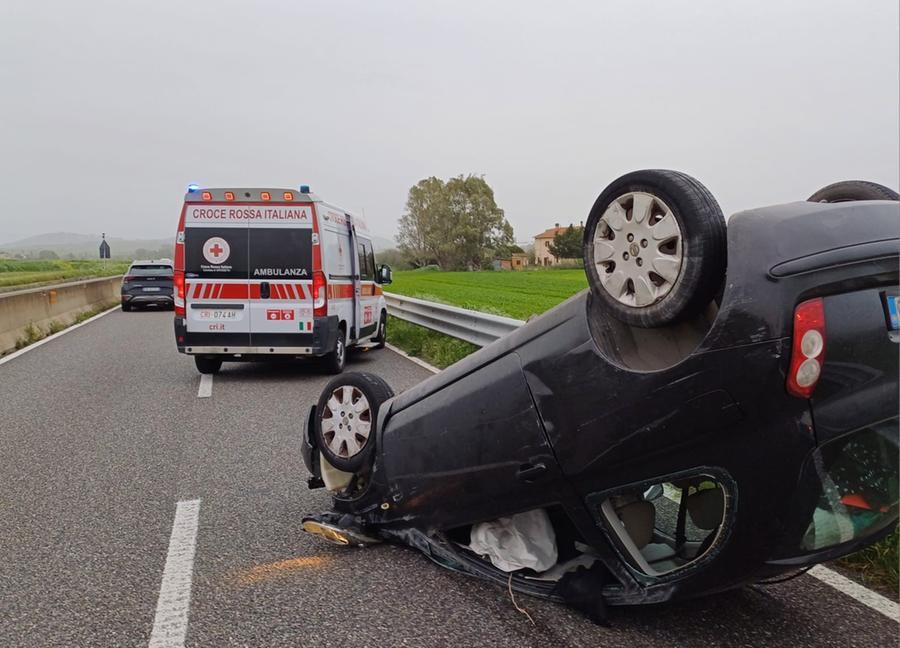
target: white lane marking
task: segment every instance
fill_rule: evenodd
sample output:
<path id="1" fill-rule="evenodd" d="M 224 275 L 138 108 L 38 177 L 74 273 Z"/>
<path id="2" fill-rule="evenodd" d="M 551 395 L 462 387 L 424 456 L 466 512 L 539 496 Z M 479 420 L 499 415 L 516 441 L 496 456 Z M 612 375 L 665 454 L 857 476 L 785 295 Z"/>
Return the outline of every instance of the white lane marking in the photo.
<path id="1" fill-rule="evenodd" d="M 386 343 L 384 347 L 402 356 L 416 364 L 434 373 L 439 373 L 441 370 L 418 358 L 411 356 L 401 349 L 390 344 Z"/>
<path id="2" fill-rule="evenodd" d="M 187 629 L 193 564 L 200 506 L 201 499 L 178 501 L 174 520 L 158 599 L 153 627 L 149 643 L 150 648 L 179 648 L 184 646 Z"/>
<path id="3" fill-rule="evenodd" d="M 806 573 L 827 584 L 863 604 L 895 621 L 900 622 L 900 604 L 887 598 L 822 565 L 816 565 Z"/>
<path id="4" fill-rule="evenodd" d="M 213 379 L 213 374 L 201 374 L 197 397 L 200 398 L 206 398 L 211 397 L 212 393 Z"/>
<path id="5" fill-rule="evenodd" d="M 90 318 L 82 322 L 73 325 L 56 333 L 44 338 L 6 356 L 0 357 L 0 365 L 10 361 L 42 345 L 92 322 L 120 308 L 117 305 Z"/>

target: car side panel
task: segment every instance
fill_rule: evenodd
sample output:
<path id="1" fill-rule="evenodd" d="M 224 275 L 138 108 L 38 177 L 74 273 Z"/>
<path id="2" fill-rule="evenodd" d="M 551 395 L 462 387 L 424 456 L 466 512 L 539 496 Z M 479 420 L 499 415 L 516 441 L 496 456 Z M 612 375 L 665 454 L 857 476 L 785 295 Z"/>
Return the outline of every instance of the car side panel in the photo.
<path id="1" fill-rule="evenodd" d="M 382 453 L 379 467 L 392 498 L 392 519 L 416 516 L 423 522 L 451 528 L 557 502 L 563 497 L 564 483 L 525 382 L 518 357 L 512 353 L 471 374 L 454 389 L 439 391 L 389 418 L 380 439 Z M 544 466 L 530 472 L 535 476 L 531 482 L 516 477 L 519 471 Z"/>

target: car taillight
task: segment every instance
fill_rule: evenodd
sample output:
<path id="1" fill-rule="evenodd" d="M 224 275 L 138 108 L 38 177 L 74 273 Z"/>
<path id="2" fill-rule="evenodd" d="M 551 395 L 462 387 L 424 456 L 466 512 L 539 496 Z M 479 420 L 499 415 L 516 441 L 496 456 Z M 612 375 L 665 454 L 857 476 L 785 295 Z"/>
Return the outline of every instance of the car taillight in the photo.
<path id="1" fill-rule="evenodd" d="M 123 283 L 128 283 L 134 280 L 136 278 L 133 276 L 125 276 L 123 279 Z"/>
<path id="2" fill-rule="evenodd" d="M 173 277 L 173 284 L 175 292 L 175 316 L 185 316 L 185 276 L 184 271 L 175 270 Z"/>
<path id="3" fill-rule="evenodd" d="M 826 338 L 824 305 L 822 297 L 803 302 L 796 307 L 794 314 L 793 338 L 790 368 L 786 385 L 789 394 L 802 398 L 810 398 L 820 378 L 823 364 Z"/>
<path id="4" fill-rule="evenodd" d="M 313 273 L 313 296 L 314 316 L 327 316 L 327 284 L 325 276 L 322 271 L 317 271 Z"/>

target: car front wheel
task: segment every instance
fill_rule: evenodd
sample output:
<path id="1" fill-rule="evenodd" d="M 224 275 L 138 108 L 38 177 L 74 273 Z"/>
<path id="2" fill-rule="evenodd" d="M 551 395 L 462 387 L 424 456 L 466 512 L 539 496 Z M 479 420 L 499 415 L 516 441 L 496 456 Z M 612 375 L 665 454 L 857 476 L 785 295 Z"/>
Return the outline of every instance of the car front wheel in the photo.
<path id="1" fill-rule="evenodd" d="M 316 444 L 324 459 L 336 469 L 347 472 L 356 472 L 366 464 L 374 449 L 377 417 L 380 406 L 394 394 L 389 385 L 381 378 L 373 374 L 362 372 L 350 372 L 334 378 L 325 387 L 318 401 L 314 431 Z"/>

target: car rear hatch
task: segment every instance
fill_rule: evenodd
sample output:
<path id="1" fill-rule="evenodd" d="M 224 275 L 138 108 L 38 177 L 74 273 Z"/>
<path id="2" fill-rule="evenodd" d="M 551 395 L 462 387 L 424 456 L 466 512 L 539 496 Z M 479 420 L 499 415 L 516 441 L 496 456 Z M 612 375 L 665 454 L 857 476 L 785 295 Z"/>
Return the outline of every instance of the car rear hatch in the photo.
<path id="1" fill-rule="evenodd" d="M 786 383 L 788 394 L 808 399 L 810 427 L 817 446 L 805 462 L 794 498 L 791 526 L 779 555 L 796 561 L 817 562 L 850 553 L 886 534 L 896 523 L 900 510 L 898 440 L 898 375 L 900 371 L 900 287 L 898 283 L 898 219 L 900 208 L 896 203 L 873 203 L 848 206 L 857 213 L 833 213 L 844 217 L 838 222 L 828 223 L 829 211 L 822 214 L 819 237 L 844 233 L 857 237 L 818 252 L 783 262 L 771 270 L 774 278 L 794 281 L 803 288 L 795 308 Z M 847 227 L 852 216 L 854 227 Z"/>
<path id="2" fill-rule="evenodd" d="M 822 300 L 825 334 L 821 374 L 810 403 L 818 447 L 804 467 L 800 489 L 818 493 L 812 511 L 807 511 L 804 519 L 808 521 L 798 549 L 803 553 L 836 551 L 846 553 L 892 528 L 898 518 L 898 473 L 900 466 L 898 459 L 898 360 L 900 325 L 897 314 L 900 291 L 896 285 L 826 296 Z"/>
<path id="3" fill-rule="evenodd" d="M 171 297 L 173 288 L 173 269 L 171 265 L 151 264 L 132 265 L 127 275 L 123 279 L 122 291 L 130 295 L 133 299 L 149 301 L 158 297 Z"/>

